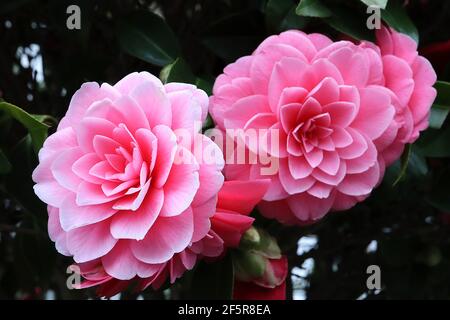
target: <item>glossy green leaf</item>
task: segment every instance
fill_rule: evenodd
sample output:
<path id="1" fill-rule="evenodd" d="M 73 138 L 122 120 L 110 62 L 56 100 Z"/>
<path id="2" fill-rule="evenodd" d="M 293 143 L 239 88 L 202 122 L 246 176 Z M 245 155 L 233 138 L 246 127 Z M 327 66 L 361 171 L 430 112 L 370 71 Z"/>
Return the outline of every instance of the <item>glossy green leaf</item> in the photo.
<path id="1" fill-rule="evenodd" d="M 194 271 L 192 282 L 191 298 L 196 299 L 221 300 L 227 300 L 232 299 L 234 283 L 234 269 L 231 254 L 227 254 L 224 258 L 213 263 L 200 262 Z"/>
<path id="2" fill-rule="evenodd" d="M 209 80 L 202 78 L 197 78 L 195 81 L 195 85 L 200 89 L 201 89 L 207 93 L 208 95 L 208 96 L 212 94 L 213 84 L 214 84 L 214 80 Z"/>
<path id="3" fill-rule="evenodd" d="M 332 8 L 333 15 L 331 17 L 324 19 L 329 25 L 338 31 L 358 40 L 368 40 L 372 41 L 374 38 L 373 32 L 367 28 L 366 23 L 366 17 L 355 10 L 350 8 L 346 8 L 341 6 L 336 6 Z"/>
<path id="4" fill-rule="evenodd" d="M 293 6 L 293 0 L 268 0 L 265 9 L 265 15 L 266 23 L 271 29 L 278 30 L 281 23 L 288 13 Z"/>
<path id="5" fill-rule="evenodd" d="M 27 129 L 31 137 L 33 145 L 34 151 L 37 153 L 42 146 L 45 139 L 46 139 L 49 126 L 45 124 L 42 120 L 44 118 L 34 116 L 28 113 L 22 109 L 16 106 L 6 102 L 0 102 L 0 110 L 5 112 L 18 121 Z"/>
<path id="6" fill-rule="evenodd" d="M 325 6 L 320 0 L 301 0 L 296 9 L 296 14 L 301 16 L 323 18 L 330 17 L 333 15 L 332 11 Z"/>
<path id="7" fill-rule="evenodd" d="M 285 17 L 281 22 L 280 27 L 279 25 L 279 30 L 282 31 L 293 29 L 298 29 L 302 30 L 303 29 L 307 26 L 310 21 L 311 18 L 309 17 L 300 16 L 296 14 L 296 8 L 292 7 Z"/>
<path id="8" fill-rule="evenodd" d="M 434 129 L 440 129 L 445 121 L 447 117 L 450 110 L 450 106 L 443 106 L 435 104 L 434 104 L 431 109 L 430 117 L 429 122 L 429 126 Z"/>
<path id="9" fill-rule="evenodd" d="M 202 42 L 203 45 L 219 57 L 228 62 L 236 60 L 240 57 L 249 54 L 256 48 L 260 41 L 258 37 L 253 36 L 239 35 L 227 35 L 225 36 L 209 36 L 204 38 Z"/>
<path id="10" fill-rule="evenodd" d="M 134 12 L 134 13 L 123 19 L 118 24 L 117 33 L 120 45 L 124 51 L 133 56 L 150 63 L 159 66 L 164 66 L 174 61 L 179 56 L 180 52 L 179 44 L 175 35 L 171 29 L 161 17 L 153 13 L 145 11 Z"/>
<path id="11" fill-rule="evenodd" d="M 434 87 L 437 91 L 437 95 L 435 100 L 434 103 L 443 106 L 450 107 L 450 82 L 440 81 L 436 81 Z"/>
<path id="12" fill-rule="evenodd" d="M 440 158 L 445 157 L 450 157 L 450 127 L 447 126 L 446 128 L 440 130 L 430 129 L 423 133 L 421 138 L 416 144 L 418 147 L 420 152 L 423 156 Z"/>
<path id="13" fill-rule="evenodd" d="M 162 69 L 160 73 L 160 78 L 163 83 L 173 82 L 177 82 L 194 83 L 196 79 L 191 70 L 188 64 L 181 58 L 177 58 L 173 63 L 169 64 Z"/>
<path id="14" fill-rule="evenodd" d="M 436 129 L 440 129 L 445 121 L 447 117 L 450 110 L 450 83 L 442 81 L 437 81 L 434 86 L 437 92 L 437 95 L 431 110 L 430 121 L 430 127 Z"/>
<path id="15" fill-rule="evenodd" d="M 412 38 L 417 42 L 419 41 L 419 36 L 418 31 L 416 27 L 402 6 L 401 1 L 389 1 L 385 9 L 381 11 L 381 18 L 390 26 L 399 32 L 403 33 L 410 36 Z"/>

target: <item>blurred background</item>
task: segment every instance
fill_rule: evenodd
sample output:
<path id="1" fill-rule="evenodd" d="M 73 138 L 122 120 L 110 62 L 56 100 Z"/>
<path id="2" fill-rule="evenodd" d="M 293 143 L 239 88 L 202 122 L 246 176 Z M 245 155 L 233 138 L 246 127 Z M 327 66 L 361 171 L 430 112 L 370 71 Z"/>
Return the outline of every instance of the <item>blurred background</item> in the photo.
<path id="1" fill-rule="evenodd" d="M 96 0 L 74 1 L 1 0 L 0 5 L 0 98 L 25 110 L 30 114 L 49 115 L 38 119 L 50 125 L 49 134 L 55 129 L 56 123 L 66 112 L 72 94 L 86 81 L 114 83 L 130 72 L 146 70 L 158 76 L 167 64 L 162 75 L 166 80 L 191 82 L 210 92 L 215 77 L 222 72 L 225 65 L 244 55 L 250 54 L 265 37 L 289 29 L 300 29 L 306 32 L 323 32 L 333 39 L 372 38 L 373 34 L 365 26 L 367 1 L 322 1 L 322 5 L 332 8 L 333 16 L 322 18 L 314 14 L 298 14 L 298 0 L 116 0 L 106 1 Z M 300 228 L 286 228 L 265 219 L 257 222 L 279 239 L 279 244 L 289 258 L 288 299 L 450 299 L 450 124 L 445 121 L 450 103 L 450 91 L 447 87 L 446 94 L 442 94 L 432 115 L 432 125 L 398 163 L 389 168 L 382 184 L 367 201 L 346 212 L 330 214 L 316 225 Z M 0 110 L 0 299 L 83 299 L 95 297 L 94 290 L 74 291 L 66 288 L 66 269 L 71 260 L 58 254 L 48 236 L 46 208 L 33 193 L 31 173 L 37 163 L 30 132 L 12 114 Z M 437 0 L 407 1 L 390 0 L 381 17 L 402 30 L 420 39 L 419 51 L 431 61 L 441 81 L 450 81 L 450 2 Z M 177 283 L 172 290 L 160 292 L 147 291 L 139 295 L 126 292 L 115 298 L 130 299 L 186 298 L 182 284 Z M 382 290 L 368 290 L 366 284 L 368 266 L 374 264 L 380 266 Z M 81 12 L 81 29 L 69 30 L 66 24 L 70 14 L 66 10 L 72 4 L 78 5 Z"/>

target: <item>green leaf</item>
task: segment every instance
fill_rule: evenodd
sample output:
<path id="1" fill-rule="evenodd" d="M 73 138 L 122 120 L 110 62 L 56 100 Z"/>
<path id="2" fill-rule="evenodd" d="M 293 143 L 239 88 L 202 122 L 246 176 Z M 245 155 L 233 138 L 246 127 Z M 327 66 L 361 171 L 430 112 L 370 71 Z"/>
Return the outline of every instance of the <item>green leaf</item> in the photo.
<path id="1" fill-rule="evenodd" d="M 450 110 L 450 83 L 442 81 L 437 81 L 434 86 L 437 92 L 437 95 L 431 110 L 430 121 L 429 119 L 430 127 L 436 129 L 440 129 L 445 121 L 447 117 Z"/>
<path id="2" fill-rule="evenodd" d="M 399 32 L 403 33 L 411 37 L 417 42 L 419 41 L 419 36 L 417 28 L 407 14 L 405 10 L 402 6 L 400 1 L 389 1 L 385 9 L 381 11 L 381 18 L 390 26 Z"/>
<path id="3" fill-rule="evenodd" d="M 450 107 L 450 84 L 449 82 L 441 81 L 437 81 L 434 85 L 435 90 L 436 88 L 437 94 L 436 98 L 434 102 L 434 103 L 443 106 Z"/>
<path id="4" fill-rule="evenodd" d="M 447 117 L 450 110 L 450 106 L 442 106 L 437 104 L 433 104 L 431 110 L 429 122 L 429 126 L 434 129 L 440 129 L 445 121 Z"/>
<path id="5" fill-rule="evenodd" d="M 238 35 L 226 35 L 224 36 L 207 36 L 202 40 L 202 44 L 212 52 L 225 61 L 230 62 L 235 60 L 242 56 L 250 54 L 257 46 L 261 40 L 259 38 L 254 36 Z"/>
<path id="6" fill-rule="evenodd" d="M 0 174 L 6 174 L 10 172 L 11 170 L 11 164 L 6 156 L 0 148 Z"/>
<path id="7" fill-rule="evenodd" d="M 332 9 L 333 14 L 331 17 L 324 19 L 329 25 L 338 31 L 358 40 L 368 40 L 372 41 L 374 37 L 373 32 L 367 29 L 365 17 L 360 14 L 354 10 L 350 8 L 346 8 L 339 6 L 334 6 Z"/>
<path id="8" fill-rule="evenodd" d="M 296 14 L 301 16 L 323 18 L 330 17 L 334 14 L 325 6 L 324 6 L 320 0 L 301 0 L 296 9 Z"/>
<path id="9" fill-rule="evenodd" d="M 164 66 L 174 61 L 180 54 L 180 48 L 176 37 L 173 32 L 161 17 L 153 13 L 145 11 L 135 12 L 118 22 L 117 33 L 120 45 L 123 50 L 129 54 L 142 60 L 158 66 Z"/>
<path id="10" fill-rule="evenodd" d="M 205 79 L 201 78 L 197 78 L 195 82 L 195 85 L 200 89 L 206 92 L 208 95 L 209 97 L 212 93 L 212 91 L 214 80 L 209 81 Z"/>
<path id="11" fill-rule="evenodd" d="M 192 281 L 193 285 L 191 291 L 191 298 L 196 299 L 221 300 L 227 300 L 232 299 L 234 283 L 234 269 L 231 254 L 227 254 L 222 260 L 212 263 L 207 263 L 203 261 L 199 263 L 194 272 Z"/>
<path id="12" fill-rule="evenodd" d="M 420 154 L 427 157 L 436 157 L 434 158 L 450 157 L 450 125 L 445 128 L 440 130 L 429 129 L 424 133 L 422 134 L 420 140 L 416 144 L 419 150 Z"/>
<path id="13" fill-rule="evenodd" d="M 5 112 L 18 121 L 25 127 L 26 127 L 31 137 L 34 151 L 37 153 L 42 146 L 45 139 L 46 139 L 49 126 L 39 120 L 39 119 L 43 119 L 35 116 L 31 115 L 22 109 L 16 106 L 6 102 L 0 102 L 0 110 Z"/>
<path id="14" fill-rule="evenodd" d="M 201 36 L 201 42 L 207 49 L 226 62 L 232 62 L 243 56 L 251 54 L 266 36 L 264 25 L 265 24 L 264 17 L 260 11 L 250 10 L 243 10 L 219 16 L 221 17 L 214 20 L 204 26 L 204 31 Z"/>
<path id="15" fill-rule="evenodd" d="M 408 144 L 405 148 L 405 150 L 404 150 L 400 160 L 401 165 L 400 168 L 400 172 L 398 176 L 395 181 L 394 180 L 393 186 L 396 186 L 398 183 L 404 176 L 407 170 L 411 153 L 412 147 L 411 149 L 411 144 Z"/>
<path id="16" fill-rule="evenodd" d="M 173 63 L 169 64 L 162 69 L 160 73 L 160 78 L 163 83 L 174 82 L 182 82 L 195 84 L 196 79 L 189 66 L 182 58 L 177 58 Z"/>
<path id="17" fill-rule="evenodd" d="M 293 29 L 304 29 L 310 21 L 311 18 L 297 15 L 295 11 L 296 11 L 296 7 L 292 7 L 292 8 L 281 22 L 280 27 L 279 25 L 279 30 L 282 31 Z"/>
<path id="18" fill-rule="evenodd" d="M 293 6 L 293 0 L 268 0 L 265 9 L 265 17 L 266 23 L 271 29 L 278 30 L 281 23 L 288 13 Z"/>
<path id="19" fill-rule="evenodd" d="M 380 9 L 385 9 L 387 4 L 388 0 L 361 0 L 361 2 L 362 2 L 368 6 L 376 6 L 382 8 Z"/>

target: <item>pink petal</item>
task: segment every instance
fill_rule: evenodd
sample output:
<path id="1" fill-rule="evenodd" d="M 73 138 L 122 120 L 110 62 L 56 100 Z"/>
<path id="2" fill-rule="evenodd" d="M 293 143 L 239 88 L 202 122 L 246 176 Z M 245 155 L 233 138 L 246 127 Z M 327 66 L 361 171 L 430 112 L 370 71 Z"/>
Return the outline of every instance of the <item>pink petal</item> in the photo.
<path id="1" fill-rule="evenodd" d="M 78 125 L 76 129 L 78 143 L 84 152 L 94 152 L 93 143 L 95 135 L 100 135 L 108 137 L 111 137 L 115 126 L 112 122 L 104 119 L 91 117 L 84 117 Z"/>
<path id="2" fill-rule="evenodd" d="M 187 158 L 183 163 L 177 163 L 176 159 L 169 174 L 169 176 L 163 188 L 165 200 L 160 215 L 168 217 L 178 215 L 189 207 L 192 202 L 200 184 L 198 169 L 199 171 L 199 166 L 196 160 L 190 151 L 182 147 L 178 147 L 178 150 L 182 152 Z"/>
<path id="3" fill-rule="evenodd" d="M 92 167 L 101 161 L 97 154 L 93 153 L 89 153 L 82 156 L 72 165 L 72 171 L 82 179 L 88 182 L 93 183 L 99 184 L 105 181 L 104 180 L 94 176 L 89 173 Z"/>
<path id="4" fill-rule="evenodd" d="M 333 203 L 333 196 L 324 199 L 320 199 L 316 197 L 310 195 L 306 193 L 302 193 L 293 196 L 287 199 L 289 207 L 298 219 L 302 221 L 312 221 L 317 220 L 323 217 L 330 210 Z"/>
<path id="5" fill-rule="evenodd" d="M 80 263 L 95 259 L 103 256 L 111 250 L 118 241 L 112 237 L 110 233 L 110 225 L 109 221 L 103 221 L 98 223 L 74 229 L 67 233 L 67 246 L 70 252 L 74 257 L 75 262 Z"/>
<path id="6" fill-rule="evenodd" d="M 197 132 L 202 121 L 202 108 L 198 102 L 194 97 L 192 92 L 188 90 L 184 90 L 182 91 L 176 91 L 168 94 L 168 97 L 171 103 L 172 115 L 172 123 L 171 127 L 173 130 L 180 129 L 192 130 L 192 132 Z"/>
<path id="7" fill-rule="evenodd" d="M 131 91 L 130 96 L 134 99 L 144 112 L 151 128 L 153 128 L 158 125 L 165 125 L 170 127 L 172 123 L 172 110 L 170 106 L 170 101 L 164 92 L 164 88 L 158 84 L 149 81 L 140 83 Z"/>
<path id="8" fill-rule="evenodd" d="M 217 145 L 206 136 L 198 134 L 195 138 L 198 144 L 202 146 L 202 152 L 194 152 L 195 157 L 200 166 L 199 169 L 199 180 L 200 184 L 192 203 L 195 206 L 203 203 L 214 197 L 223 185 L 224 177 L 221 171 L 223 170 L 224 164 L 223 154 Z"/>
<path id="9" fill-rule="evenodd" d="M 280 118 L 282 126 L 286 133 L 289 133 L 298 123 L 297 121 L 300 109 L 302 108 L 302 105 L 298 103 L 293 103 L 282 106 L 280 110 Z"/>
<path id="10" fill-rule="evenodd" d="M 114 154 L 116 149 L 119 147 L 119 144 L 114 140 L 108 137 L 103 136 L 99 135 L 95 135 L 94 138 L 93 143 L 93 147 L 95 151 L 99 157 L 104 159 L 107 153 L 108 154 Z"/>
<path id="11" fill-rule="evenodd" d="M 323 155 L 324 152 L 321 150 L 317 148 L 314 148 L 313 150 L 309 152 L 305 152 L 304 155 L 305 158 L 310 165 L 311 167 L 316 168 L 322 161 L 324 156 Z"/>
<path id="12" fill-rule="evenodd" d="M 306 177 L 310 175 L 313 170 L 313 168 L 306 160 L 303 156 L 296 157 L 294 156 L 289 156 L 288 159 L 289 170 L 291 174 L 294 179 L 301 179 Z"/>
<path id="13" fill-rule="evenodd" d="M 279 177 L 281 184 L 286 192 L 291 195 L 303 192 L 310 188 L 314 183 L 315 179 L 309 176 L 301 179 L 294 179 L 291 174 L 289 170 L 287 162 L 281 162 L 280 165 Z"/>
<path id="14" fill-rule="evenodd" d="M 111 208 L 109 204 L 94 205 L 88 206 L 78 206 L 76 203 L 76 194 L 70 194 L 64 198 L 59 211 L 59 214 L 61 226 L 65 231 L 69 231 L 74 229 L 99 222 L 104 220 L 112 216 L 117 211 Z"/>
<path id="15" fill-rule="evenodd" d="M 353 123 L 352 122 L 351 127 L 367 134 L 372 140 L 378 138 L 389 126 L 395 114 L 395 110 L 391 104 L 390 97 L 385 88 L 377 87 L 367 87 L 369 88 L 360 89 L 360 97 L 361 99 L 359 112 Z"/>
<path id="16" fill-rule="evenodd" d="M 254 207 L 262 198 L 268 189 L 270 181 L 269 179 L 258 179 L 260 180 L 244 181 L 226 181 L 219 193 L 218 198 L 217 208 L 242 214 L 248 214 L 252 211 Z"/>
<path id="17" fill-rule="evenodd" d="M 95 102 L 102 100 L 106 98 L 113 100 L 119 96 L 119 94 L 115 89 L 110 86 L 106 84 L 100 87 L 96 82 L 87 82 L 82 85 L 74 94 L 71 99 L 68 110 L 65 116 L 61 122 L 58 127 L 58 131 L 68 127 L 73 127 L 77 126 L 79 122 L 83 119 L 88 108 Z"/>
<path id="18" fill-rule="evenodd" d="M 76 192 L 78 185 L 81 183 L 81 179 L 75 174 L 70 169 L 72 166 L 83 154 L 79 147 L 75 147 L 64 151 L 55 159 L 51 166 L 51 171 L 56 181 L 63 187 L 71 191 Z"/>
<path id="19" fill-rule="evenodd" d="M 209 231 L 211 227 L 210 218 L 216 213 L 217 195 L 204 202 L 200 205 L 196 206 L 192 206 L 194 223 L 194 229 L 193 233 L 192 242 L 200 241 Z"/>
<path id="20" fill-rule="evenodd" d="M 356 107 L 353 103 L 349 102 L 338 101 L 328 104 L 323 107 L 323 112 L 329 113 L 331 119 L 331 123 L 336 126 L 345 128 L 352 123 L 356 116 L 358 111 Z"/>
<path id="21" fill-rule="evenodd" d="M 136 276 L 137 266 L 140 262 L 133 255 L 130 249 L 129 241 L 122 240 L 118 242 L 115 246 L 109 253 L 102 257 L 101 261 L 104 268 L 107 273 L 117 279 L 122 280 L 130 280 Z"/>
<path id="22" fill-rule="evenodd" d="M 106 203 L 116 199 L 122 195 L 116 195 L 107 197 L 102 190 L 100 185 L 91 183 L 83 181 L 79 184 L 77 195 L 76 193 L 76 201 L 77 205 L 81 206 L 94 205 Z"/>
<path id="23" fill-rule="evenodd" d="M 135 256 L 140 260 L 146 263 L 160 263 L 165 262 L 171 258 L 174 253 L 178 253 L 184 250 L 192 242 L 193 228 L 193 213 L 191 208 L 189 208 L 182 213 L 176 216 L 170 217 L 160 217 L 153 226 L 142 241 L 132 243 L 132 250 Z"/>
<path id="24" fill-rule="evenodd" d="M 267 98 L 262 95 L 254 95 L 243 98 L 239 100 L 231 106 L 231 108 L 227 109 L 224 114 L 225 119 L 224 121 L 226 128 L 244 128 L 247 122 L 255 115 L 259 113 L 269 113 L 270 109 L 267 102 Z"/>
<path id="25" fill-rule="evenodd" d="M 160 125 L 153 128 L 153 132 L 157 139 L 157 147 L 158 151 L 153 174 L 152 174 L 155 187 L 160 188 L 165 184 L 169 175 L 173 162 L 175 158 L 177 147 L 177 142 L 176 137 L 172 130 L 168 126 Z"/>
<path id="26" fill-rule="evenodd" d="M 67 248 L 67 235 L 61 227 L 60 222 L 59 216 L 59 212 L 58 208 L 48 206 L 48 231 L 50 239 L 55 243 L 55 247 L 58 252 L 66 256 L 70 256 L 70 253 Z"/>
<path id="27" fill-rule="evenodd" d="M 336 175 L 339 169 L 340 165 L 340 158 L 337 152 L 332 151 L 332 152 L 323 151 L 323 159 L 321 163 L 319 164 L 318 168 L 330 175 Z"/>
<path id="28" fill-rule="evenodd" d="M 163 89 L 163 85 L 159 79 L 153 75 L 148 72 L 134 72 L 127 75 L 114 85 L 114 88 L 118 91 L 123 95 L 127 95 L 132 94 L 133 90 L 139 86 L 143 83 L 150 82 L 157 87 Z"/>
<path id="29" fill-rule="evenodd" d="M 369 75 L 370 67 L 368 59 L 360 52 L 353 46 L 348 46 L 339 49 L 329 55 L 329 59 L 339 70 L 343 78 L 345 84 L 354 86 L 358 87 L 362 87 L 366 86 L 368 79 Z"/>
<path id="30" fill-rule="evenodd" d="M 364 172 L 359 174 L 350 174 L 346 175 L 345 179 L 339 184 L 338 189 L 341 192 L 347 195 L 356 196 L 368 195 L 376 185 L 379 179 L 380 171 L 377 162 L 375 163 L 371 168 Z"/>
<path id="31" fill-rule="evenodd" d="M 111 233 L 114 238 L 119 239 L 129 239 L 142 240 L 155 222 L 162 207 L 164 200 L 164 194 L 162 190 L 155 189 L 151 189 L 148 193 L 139 209 L 135 211 L 122 211 L 117 213 L 111 220 Z"/>
<path id="32" fill-rule="evenodd" d="M 406 105 L 408 102 L 414 89 L 413 73 L 409 65 L 403 60 L 397 57 L 390 55 L 386 55 L 388 56 L 383 56 L 384 73 L 385 81 L 385 86 L 390 89 L 395 93 L 398 98 L 401 105 Z"/>
<path id="33" fill-rule="evenodd" d="M 353 141 L 352 135 L 347 132 L 347 130 L 340 127 L 334 127 L 331 136 L 333 143 L 336 148 L 344 148 L 350 145 Z"/>
<path id="34" fill-rule="evenodd" d="M 309 96 L 315 98 L 315 100 L 319 102 L 322 106 L 328 104 L 332 103 L 337 101 L 339 97 L 339 89 L 336 81 L 332 78 L 326 77 L 316 86 L 310 91 Z"/>
<path id="35" fill-rule="evenodd" d="M 332 190 L 333 190 L 333 186 L 316 181 L 314 185 L 310 188 L 307 191 L 308 194 L 316 198 L 323 199 L 325 199 L 329 197 Z"/>

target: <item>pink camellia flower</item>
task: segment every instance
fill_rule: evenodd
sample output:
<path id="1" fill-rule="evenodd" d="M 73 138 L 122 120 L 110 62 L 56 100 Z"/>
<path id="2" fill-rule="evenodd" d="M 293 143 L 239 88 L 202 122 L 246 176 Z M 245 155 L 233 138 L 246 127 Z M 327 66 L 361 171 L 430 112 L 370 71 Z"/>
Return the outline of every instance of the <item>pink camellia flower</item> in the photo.
<path id="1" fill-rule="evenodd" d="M 272 181 L 268 191 L 259 207 L 264 215 L 288 224 L 309 223 L 322 217 L 330 210 L 345 210 L 367 197 L 383 176 L 385 163 L 390 163 L 399 156 L 405 144 L 414 140 L 426 124 L 426 118 L 435 94 L 431 86 L 435 80 L 434 72 L 425 59 L 417 56 L 416 47 L 405 37 L 384 29 L 379 35 L 381 50 L 376 45 L 365 42 L 359 45 L 346 41 L 333 42 L 321 34 L 306 34 L 300 31 L 289 31 L 267 38 L 251 56 L 242 57 L 224 69 L 224 73 L 217 78 L 210 101 L 210 111 L 218 127 L 223 130 L 228 129 L 259 130 L 263 138 L 272 141 L 275 136 L 280 147 L 264 150 L 279 161 L 278 173 L 266 177 Z M 230 164 L 225 167 L 226 179 L 239 180 L 250 180 L 262 177 L 262 161 L 254 164 Z M 248 152 L 256 153 L 253 147 Z"/>
<path id="2" fill-rule="evenodd" d="M 195 124 L 204 120 L 207 113 L 208 96 L 193 85 L 178 83 L 162 84 L 159 79 L 147 72 L 129 74 L 113 86 L 107 84 L 85 83 L 73 96 L 66 115 L 61 121 L 56 132 L 47 139 L 39 153 L 39 164 L 33 173 L 34 189 L 39 198 L 47 204 L 49 217 L 48 227 L 50 236 L 60 253 L 73 257 L 90 283 L 105 282 L 113 278 L 124 282 L 134 278 L 145 279 L 144 287 L 153 282 L 163 282 L 168 274 L 172 282 L 195 264 L 197 255 L 219 256 L 223 249 L 223 242 L 210 228 L 210 219 L 216 211 L 217 194 L 223 184 L 223 156 L 221 150 L 207 137 L 199 133 Z"/>
<path id="3" fill-rule="evenodd" d="M 66 115 L 61 121 L 57 131 L 46 140 L 39 154 L 39 164 L 33 173 L 34 189 L 39 198 L 48 204 L 48 231 L 59 253 L 73 257 L 76 263 L 71 267 L 86 279 L 78 288 L 100 285 L 98 294 L 109 296 L 122 290 L 132 281 L 137 281 L 137 289 L 144 289 L 148 286 L 160 287 L 168 277 L 172 283 L 187 270 L 192 269 L 199 257 L 219 257 L 227 246 L 237 246 L 242 234 L 251 226 L 253 219 L 246 216 L 261 199 L 268 187 L 269 180 L 241 181 L 223 183 L 223 156 L 221 150 L 207 137 L 199 133 L 195 123 L 201 123 L 206 118 L 208 101 L 207 94 L 191 85 L 178 83 L 163 84 L 151 74 L 144 72 L 130 74 L 113 86 L 106 84 L 86 83 L 74 94 Z"/>

